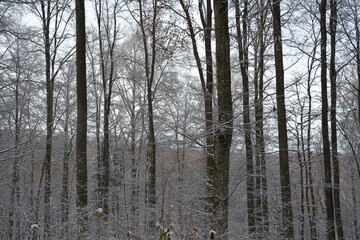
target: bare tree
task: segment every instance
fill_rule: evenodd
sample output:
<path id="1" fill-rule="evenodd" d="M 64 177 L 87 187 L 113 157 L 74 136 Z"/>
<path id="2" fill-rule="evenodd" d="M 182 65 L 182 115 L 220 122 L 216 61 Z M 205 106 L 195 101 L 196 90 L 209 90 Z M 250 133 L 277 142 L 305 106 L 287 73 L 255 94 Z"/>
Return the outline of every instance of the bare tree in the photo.
<path id="1" fill-rule="evenodd" d="M 232 140 L 233 112 L 232 105 L 231 82 L 230 53 L 229 24 L 228 26 L 228 1 L 214 0 L 216 51 L 216 59 L 217 65 L 216 69 L 218 101 L 218 120 L 215 132 L 215 166 L 216 166 L 214 179 L 215 179 L 215 200 L 214 210 L 215 214 L 214 223 L 215 230 L 219 235 L 221 239 L 227 239 L 228 223 L 229 191 L 229 169 L 230 151 Z"/>
<path id="2" fill-rule="evenodd" d="M 334 210 L 337 237 L 341 240 L 344 239 L 344 235 L 341 216 L 340 195 L 340 172 L 338 152 L 337 127 L 337 82 L 336 57 L 336 50 L 337 18 L 337 4 L 338 4 L 336 0 L 330 0 L 330 12 L 331 10 L 330 19 L 330 36 L 331 40 L 330 47 L 330 65 L 329 76 L 331 84 L 331 104 L 330 108 L 331 120 L 331 155 L 333 167 L 333 175 L 334 183 L 333 188 Z"/>
<path id="3" fill-rule="evenodd" d="M 276 96 L 277 110 L 278 130 L 279 152 L 280 175 L 282 207 L 283 231 L 284 237 L 288 239 L 294 239 L 294 232 L 293 219 L 291 193 L 289 163 L 287 128 L 286 109 L 285 105 L 284 80 L 284 71 L 283 60 L 282 43 L 281 20 L 280 1 L 274 0 L 272 2 L 272 6 L 274 37 L 275 70 L 276 74 Z"/>
<path id="4" fill-rule="evenodd" d="M 76 182 L 77 198 L 76 202 L 77 210 L 77 221 L 79 230 L 78 239 L 83 239 L 87 233 L 87 207 L 88 203 L 87 180 L 87 94 L 86 71 L 86 40 L 85 11 L 84 0 L 77 0 L 76 3 L 76 52 L 76 77 L 77 87 L 76 85 L 77 93 L 77 124 L 76 147 Z"/>
<path id="5" fill-rule="evenodd" d="M 268 9 L 268 1 L 257 1 L 256 10 L 259 11 L 259 16 L 256 17 L 257 25 L 257 37 L 254 43 L 255 59 L 254 87 L 255 89 L 254 95 L 255 113 L 255 146 L 256 184 L 257 201 L 256 206 L 258 209 L 256 226 L 259 227 L 258 233 L 262 236 L 267 236 L 269 229 L 269 218 L 267 184 L 265 152 L 264 127 L 264 97 L 265 59 L 265 53 L 268 43 L 267 33 L 269 29 L 267 26 Z"/>
<path id="6" fill-rule="evenodd" d="M 54 81 L 63 65 L 71 55 L 73 52 L 71 49 L 61 56 L 60 53 L 60 46 L 63 45 L 68 36 L 66 32 L 69 22 L 72 17 L 72 12 L 68 13 L 69 0 L 61 1 L 39 0 L 41 1 L 28 3 L 30 5 L 31 9 L 41 22 L 42 26 L 43 50 L 45 58 L 45 71 L 46 93 L 46 109 L 47 113 L 46 122 L 46 146 L 43 169 L 45 186 L 44 200 L 45 206 L 45 235 L 51 235 L 51 208 L 50 204 L 51 188 L 51 167 L 52 149 L 54 126 Z"/>
<path id="7" fill-rule="evenodd" d="M 213 206 L 215 202 L 214 189 L 215 163 L 214 158 L 214 142 L 213 119 L 213 71 L 212 48 L 211 44 L 212 38 L 211 32 L 212 30 L 212 11 L 211 0 L 206 0 L 206 6 L 203 0 L 199 0 L 199 12 L 203 29 L 202 30 L 204 35 L 206 74 L 204 72 L 197 44 L 196 33 L 193 21 L 189 11 L 189 4 L 182 0 L 179 0 L 182 8 L 184 12 L 191 40 L 193 53 L 196 63 L 197 70 L 199 75 L 204 102 L 205 135 L 205 156 L 206 160 L 207 182 L 206 186 L 207 192 L 206 201 L 207 199 L 207 211 L 212 215 L 214 212 Z"/>
<path id="8" fill-rule="evenodd" d="M 322 0 L 320 6 L 320 20 L 321 42 L 321 88 L 322 110 L 322 136 L 323 144 L 324 166 L 325 175 L 324 182 L 325 201 L 327 218 L 326 217 L 327 235 L 327 240 L 335 239 L 334 218 L 332 181 L 332 176 L 331 157 L 329 137 L 328 122 L 328 108 L 327 85 L 327 45 L 327 37 L 326 16 L 327 2 L 326 0 Z"/>
<path id="9" fill-rule="evenodd" d="M 145 15 L 146 8 L 146 4 L 141 1 L 138 2 L 139 6 L 139 16 L 138 20 L 133 14 L 132 16 L 139 26 L 141 31 L 141 37 L 143 42 L 144 54 L 144 63 L 146 82 L 146 90 L 148 122 L 148 139 L 147 162 L 147 172 L 146 202 L 150 212 L 149 221 L 147 226 L 150 233 L 154 233 L 156 222 L 156 144 L 154 120 L 154 106 L 153 108 L 154 101 L 155 75 L 156 55 L 157 51 L 156 44 L 157 23 L 159 6 L 158 8 L 158 0 L 155 0 L 150 7 L 152 10 L 152 16 Z"/>
<path id="10" fill-rule="evenodd" d="M 241 74 L 242 78 L 243 92 L 243 115 L 244 131 L 246 159 L 247 177 L 247 196 L 248 228 L 248 232 L 251 237 L 256 232 L 255 213 L 255 207 L 254 190 L 255 186 L 254 177 L 253 149 L 252 142 L 252 138 L 250 120 L 250 111 L 249 88 L 249 71 L 248 66 L 249 62 L 248 51 L 248 10 L 248 6 L 249 4 L 247 0 L 243 1 L 244 7 L 241 17 L 239 0 L 235 0 L 236 23 L 237 37 L 238 51 Z M 242 31 L 241 28 L 241 19 L 242 21 Z"/>
<path id="11" fill-rule="evenodd" d="M 97 21 L 99 45 L 101 76 L 104 100 L 103 113 L 103 137 L 101 157 L 98 170 L 99 178 L 98 186 L 99 190 L 99 196 L 100 203 L 99 207 L 103 207 L 104 213 L 109 214 L 109 207 L 108 200 L 109 202 L 110 168 L 110 115 L 113 83 L 115 78 L 115 65 L 116 61 L 115 50 L 116 43 L 119 31 L 117 23 L 117 19 L 120 6 L 120 2 L 116 1 L 112 4 L 107 1 L 99 0 L 95 0 L 95 6 Z"/>

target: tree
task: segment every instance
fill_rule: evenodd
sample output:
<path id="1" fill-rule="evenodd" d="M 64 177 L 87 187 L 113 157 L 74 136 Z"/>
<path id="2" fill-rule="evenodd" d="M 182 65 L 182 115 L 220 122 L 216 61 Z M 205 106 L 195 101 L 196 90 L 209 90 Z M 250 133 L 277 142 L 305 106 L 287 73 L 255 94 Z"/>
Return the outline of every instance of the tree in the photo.
<path id="1" fill-rule="evenodd" d="M 158 13 L 159 9 L 158 0 L 156 0 L 151 4 L 149 6 L 147 2 L 138 1 L 139 10 L 138 17 L 132 12 L 130 11 L 131 15 L 136 22 L 140 29 L 144 55 L 144 62 L 143 66 L 145 70 L 146 90 L 148 130 L 147 164 L 147 178 L 145 200 L 150 212 L 149 220 L 147 224 L 148 231 L 153 235 L 156 227 L 156 142 L 154 120 L 154 111 L 155 83 L 155 73 L 156 67 L 157 47 L 157 29 Z M 150 15 L 148 15 L 147 7 L 151 8 Z"/>
<path id="2" fill-rule="evenodd" d="M 254 44 L 255 57 L 255 61 L 254 86 L 255 90 L 254 94 L 255 116 L 255 165 L 256 183 L 255 187 L 257 196 L 257 201 L 256 205 L 258 213 L 257 214 L 257 220 L 256 224 L 259 229 L 257 232 L 262 236 L 267 236 L 269 229 L 269 214 L 268 207 L 267 184 L 265 152 L 264 127 L 264 93 L 265 63 L 265 52 L 268 45 L 267 33 L 268 29 L 267 25 L 268 9 L 266 6 L 266 1 L 257 1 L 256 10 L 259 11 L 259 16 L 257 16 L 257 38 Z"/>
<path id="3" fill-rule="evenodd" d="M 241 74 L 242 78 L 243 92 L 243 120 L 244 128 L 245 148 L 247 176 L 247 201 L 248 223 L 248 232 L 251 237 L 256 232 L 255 211 L 254 186 L 255 188 L 254 175 L 253 153 L 252 138 L 250 120 L 250 111 L 249 88 L 249 77 L 248 75 L 249 71 L 248 66 L 249 62 L 248 55 L 248 31 L 247 27 L 248 23 L 248 0 L 244 1 L 242 32 L 240 27 L 241 21 L 241 16 L 239 0 L 235 0 L 236 23 L 237 37 L 238 51 Z M 257 212 L 260 209 L 256 209 Z"/>
<path id="4" fill-rule="evenodd" d="M 99 207 L 103 207 L 104 213 L 109 214 L 109 207 L 108 200 L 109 202 L 110 168 L 110 116 L 112 93 L 113 83 L 116 76 L 115 65 L 115 48 L 119 30 L 117 24 L 117 19 L 120 6 L 120 1 L 114 1 L 112 8 L 107 1 L 103 2 L 103 0 L 95 0 L 95 6 L 97 21 L 99 46 L 100 58 L 100 68 L 104 100 L 103 113 L 103 139 L 101 155 L 98 172 L 99 176 L 98 189 L 99 187 L 99 201 L 100 199 Z"/>
<path id="5" fill-rule="evenodd" d="M 195 30 L 193 21 L 189 12 L 189 4 L 186 4 L 183 0 L 179 0 L 182 8 L 185 14 L 186 21 L 188 26 L 189 34 L 191 39 L 193 54 L 195 58 L 197 70 L 199 75 L 203 97 L 204 105 L 205 133 L 205 145 L 204 149 L 206 161 L 207 182 L 206 184 L 207 194 L 206 198 L 207 210 L 212 215 L 214 211 L 213 206 L 215 202 L 214 189 L 215 164 L 214 157 L 214 142 L 213 119 L 213 71 L 212 48 L 211 44 L 212 38 L 211 32 L 212 24 L 212 11 L 211 0 L 207 0 L 205 6 L 203 0 L 199 0 L 199 12 L 203 29 L 202 29 L 204 36 L 206 72 L 205 77 L 204 74 L 203 67 L 198 49 Z"/>
<path id="6" fill-rule="evenodd" d="M 65 85 L 64 114 L 64 119 L 63 128 L 64 134 L 63 157 L 63 164 L 61 202 L 61 215 L 62 223 L 64 226 L 63 234 L 67 236 L 68 232 L 70 207 L 70 172 L 71 157 L 70 156 L 72 152 L 73 148 L 73 140 L 75 136 L 74 129 L 72 122 L 71 114 L 73 113 L 72 103 L 72 99 L 73 93 L 70 88 L 74 86 L 70 83 L 75 81 L 75 66 L 68 64 L 66 69 L 67 71 L 63 71 L 62 77 L 65 81 Z"/>
<path id="7" fill-rule="evenodd" d="M 228 223 L 229 191 L 229 170 L 230 150 L 232 141 L 233 111 L 232 106 L 231 83 L 230 52 L 230 45 L 228 19 L 228 1 L 214 0 L 215 31 L 216 45 L 216 59 L 217 65 L 216 69 L 218 101 L 218 121 L 215 130 L 215 167 L 214 186 L 215 195 L 214 216 L 214 226 L 215 230 L 220 237 L 220 239 L 227 239 Z"/>
<path id="8" fill-rule="evenodd" d="M 77 104 L 77 124 L 76 147 L 76 183 L 77 198 L 76 202 L 77 212 L 77 219 L 79 230 L 78 239 L 82 239 L 86 236 L 87 228 L 87 206 L 88 202 L 87 185 L 87 95 L 86 72 L 86 40 L 85 11 L 84 0 L 76 0 L 76 60 Z"/>
<path id="9" fill-rule="evenodd" d="M 41 22 L 42 26 L 42 32 L 41 36 L 43 41 L 42 50 L 44 52 L 45 60 L 45 72 L 46 94 L 46 146 L 43 168 L 45 187 L 44 197 L 45 211 L 45 235 L 51 235 L 51 205 L 50 197 L 51 195 L 51 163 L 55 114 L 54 109 L 54 83 L 57 76 L 63 65 L 72 54 L 73 52 L 71 48 L 66 51 L 64 55 L 61 55 L 60 50 L 60 46 L 64 45 L 65 41 L 68 37 L 66 31 L 69 22 L 72 16 L 72 11 L 70 14 L 66 14 L 68 10 L 69 0 L 61 1 L 39 0 L 41 1 L 28 3 L 31 7 L 31 9 Z"/>
<path id="10" fill-rule="evenodd" d="M 328 108 L 327 85 L 327 37 L 326 16 L 327 0 L 322 0 L 319 6 L 320 8 L 320 20 L 321 42 L 321 88 L 322 110 L 322 134 L 323 146 L 324 166 L 325 176 L 324 181 L 325 187 L 324 185 L 325 198 L 326 212 L 327 240 L 335 239 L 334 219 L 332 185 L 332 177 L 331 156 L 329 139 L 328 122 Z"/>
<path id="11" fill-rule="evenodd" d="M 331 104 L 330 108 L 331 120 L 331 155 L 333 167 L 333 181 L 334 179 L 333 191 L 334 211 L 335 217 L 336 231 L 337 235 L 340 240 L 344 239 L 344 235 L 341 216 L 340 195 L 340 172 L 337 141 L 337 83 L 336 56 L 336 49 L 337 17 L 337 0 L 330 0 L 330 9 L 331 13 L 330 18 L 330 36 L 331 40 L 330 59 L 330 65 L 329 76 L 331 84 Z"/>
<path id="12" fill-rule="evenodd" d="M 283 227 L 283 233 L 285 238 L 290 239 L 294 239 L 293 215 L 292 212 L 291 189 L 290 183 L 289 160 L 288 149 L 287 126 L 284 87 L 284 70 L 283 61 L 282 44 L 281 21 L 280 1 L 276 0 L 272 0 L 272 4 L 274 45 L 275 62 L 276 84 L 276 99 L 277 109 L 278 131 L 279 153 L 280 174 L 281 192 Z"/>
<path id="13" fill-rule="evenodd" d="M 142 41 L 136 35 L 132 35 L 126 42 L 121 45 L 121 51 L 120 55 L 123 56 L 121 63 L 122 67 L 121 72 L 117 73 L 124 79 L 121 81 L 116 81 L 114 91 L 119 93 L 121 97 L 121 101 L 114 103 L 116 109 L 125 108 L 126 116 L 125 118 L 123 112 L 120 114 L 118 126 L 122 135 L 121 139 L 125 140 L 125 148 L 130 155 L 130 196 L 129 200 L 130 210 L 130 220 L 127 227 L 134 233 L 139 233 L 140 219 L 140 213 L 141 189 L 140 185 L 141 163 L 143 147 L 145 140 L 144 114 L 146 110 L 145 106 L 146 102 L 144 98 L 145 87 L 143 86 L 141 81 L 144 73 L 143 69 L 139 66 L 138 62 L 141 61 L 142 53 Z M 127 184 L 125 180 L 123 184 Z"/>

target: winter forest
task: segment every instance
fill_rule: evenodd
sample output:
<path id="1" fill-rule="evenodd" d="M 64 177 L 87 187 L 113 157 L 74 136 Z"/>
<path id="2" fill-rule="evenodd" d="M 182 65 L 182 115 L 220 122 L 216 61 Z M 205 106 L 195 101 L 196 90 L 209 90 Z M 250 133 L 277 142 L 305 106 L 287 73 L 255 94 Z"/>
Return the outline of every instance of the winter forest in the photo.
<path id="1" fill-rule="evenodd" d="M 360 74 L 360 1 L 355 0 L 49 0 L 0 0 L 0 239 L 9 240 L 91 239 L 144 240 L 150 239 L 195 240 L 288 239 L 311 240 L 360 239 Z"/>

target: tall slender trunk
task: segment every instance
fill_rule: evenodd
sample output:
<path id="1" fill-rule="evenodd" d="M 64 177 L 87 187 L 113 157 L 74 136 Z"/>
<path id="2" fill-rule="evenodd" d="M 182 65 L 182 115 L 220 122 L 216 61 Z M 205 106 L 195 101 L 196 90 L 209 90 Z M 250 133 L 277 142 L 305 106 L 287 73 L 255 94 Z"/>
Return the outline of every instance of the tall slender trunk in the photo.
<path id="1" fill-rule="evenodd" d="M 327 84 L 327 62 L 326 58 L 327 50 L 327 44 L 326 13 L 327 0 L 322 0 L 320 6 L 320 20 L 321 42 L 321 88 L 322 110 L 322 136 L 323 144 L 324 166 L 324 172 L 325 176 L 324 181 L 325 203 L 326 207 L 326 213 L 327 239 L 330 240 L 335 239 L 334 212 L 333 203 L 332 188 L 332 176 L 331 157 L 329 137 L 328 122 L 328 107 Z"/>
<path id="2" fill-rule="evenodd" d="M 111 16 L 108 4 L 105 1 L 105 6 L 102 6 L 103 0 L 98 0 L 95 2 L 96 8 L 96 12 L 98 32 L 100 54 L 102 87 L 104 99 L 103 112 L 103 134 L 102 151 L 100 169 L 101 173 L 100 182 L 100 198 L 101 206 L 105 214 L 103 219 L 107 220 L 108 215 L 110 212 L 109 205 L 110 169 L 110 116 L 111 108 L 112 90 L 114 79 L 114 69 L 115 63 L 114 54 L 114 50 L 117 37 L 117 21 L 116 14 L 118 5 L 118 1 L 114 1 L 113 8 L 113 15 Z M 103 14 L 103 9 L 106 12 Z"/>
<path id="3" fill-rule="evenodd" d="M 211 214 L 211 216 L 214 211 L 213 207 L 215 199 L 214 186 L 215 167 L 214 152 L 214 144 L 213 121 L 213 70 L 212 49 L 211 42 L 212 38 L 211 34 L 212 26 L 212 13 L 211 0 L 206 0 L 206 9 L 203 9 L 204 4 L 203 0 L 199 0 L 199 13 L 203 28 L 205 48 L 206 68 L 206 80 L 205 78 L 197 45 L 196 36 L 193 26 L 192 19 L 187 6 L 183 0 L 179 0 L 185 15 L 189 31 L 192 44 L 193 55 L 194 55 L 200 80 L 204 102 L 205 133 L 205 146 L 206 172 L 207 177 L 206 192 L 207 190 L 206 204 L 207 212 Z"/>
<path id="4" fill-rule="evenodd" d="M 218 124 L 215 133 L 215 153 L 216 175 L 215 181 L 216 203 L 214 208 L 216 212 L 215 231 L 219 234 L 220 238 L 224 240 L 228 239 L 228 230 L 229 185 L 229 169 L 230 151 L 232 140 L 233 112 L 232 105 L 231 82 L 230 57 L 230 45 L 228 19 L 228 1 L 214 0 L 216 51 L 216 56 L 217 68 L 216 68 L 218 100 Z"/>
<path id="5" fill-rule="evenodd" d="M 16 57 L 15 61 L 16 69 L 15 97 L 15 106 L 14 125 L 15 129 L 14 142 L 14 160 L 12 172 L 12 187 L 10 196 L 11 206 L 9 209 L 9 239 L 20 239 L 20 221 L 18 211 L 19 213 L 20 195 L 19 197 L 20 191 L 19 187 L 20 177 L 20 172 L 19 174 L 20 166 L 20 153 L 19 149 L 20 137 L 21 122 L 20 103 L 19 95 L 20 93 L 20 77 L 19 54 L 17 49 Z"/>
<path id="6" fill-rule="evenodd" d="M 275 60 L 276 82 L 276 99 L 277 105 L 278 127 L 279 154 L 280 170 L 281 195 L 283 220 L 283 233 L 285 238 L 290 239 L 294 239 L 294 232 L 292 208 L 291 193 L 290 178 L 289 163 L 288 148 L 287 127 L 284 86 L 284 70 L 283 61 L 282 44 L 281 21 L 280 1 L 276 0 L 272 0 L 273 21 L 274 33 L 274 48 Z"/>
<path id="7" fill-rule="evenodd" d="M 95 102 L 95 128 L 96 150 L 96 185 L 97 183 L 95 190 L 94 199 L 97 203 L 98 207 L 100 207 L 100 204 L 98 203 L 100 196 L 100 190 L 101 184 L 100 186 L 102 176 L 101 171 L 101 164 L 102 154 L 100 134 L 101 122 L 101 109 L 100 111 L 101 105 L 101 97 L 97 85 L 98 87 L 98 82 L 96 81 L 96 77 L 95 60 L 92 52 L 90 48 L 89 49 L 91 60 L 91 75 L 93 82 L 93 87 Z"/>
<path id="8" fill-rule="evenodd" d="M 314 240 L 318 238 L 317 230 L 316 225 L 317 227 L 316 220 L 316 206 L 314 190 L 312 170 L 312 161 L 313 159 L 311 149 L 311 142 L 312 136 L 311 138 L 312 120 L 312 91 L 311 87 L 313 79 L 311 75 L 316 58 L 315 59 L 316 51 L 316 47 L 315 45 L 312 51 L 311 60 L 308 72 L 307 81 L 307 94 L 308 100 L 307 123 L 308 121 L 307 128 L 306 151 L 306 163 L 305 167 L 306 173 L 306 195 L 308 200 L 310 197 L 310 204 L 308 204 L 308 210 L 310 214 L 309 225 L 310 225 L 311 239 Z"/>
<path id="9" fill-rule="evenodd" d="M 79 229 L 79 233 L 76 239 L 82 239 L 86 236 L 87 230 L 87 206 L 88 202 L 87 181 L 87 107 L 87 95 L 86 72 L 86 42 L 85 11 L 84 0 L 76 0 L 76 69 L 77 109 L 77 124 L 76 147 L 76 182 L 77 198 L 76 202 L 77 210 L 77 221 Z"/>
<path id="10" fill-rule="evenodd" d="M 337 74 L 335 58 L 336 56 L 336 39 L 337 17 L 337 0 L 330 0 L 330 8 L 331 12 L 330 19 L 330 30 L 331 44 L 330 67 L 330 74 L 329 74 L 331 85 L 331 104 L 330 108 L 331 118 L 331 154 L 333 166 L 333 182 L 334 180 L 333 192 L 335 219 L 337 238 L 340 240 L 344 240 L 344 233 L 342 223 L 341 215 L 340 194 L 340 171 L 338 154 L 337 145 L 337 108 Z"/>
<path id="11" fill-rule="evenodd" d="M 130 139 L 131 143 L 130 143 L 131 165 L 131 197 L 130 201 L 131 209 L 131 216 L 133 224 L 132 225 L 132 229 L 135 230 L 138 226 L 138 217 L 137 219 L 138 211 L 138 187 L 137 183 L 138 169 L 138 165 L 136 155 L 136 113 L 135 115 L 136 107 L 135 103 L 136 97 L 136 84 L 134 83 L 132 87 L 132 95 L 133 97 L 131 106 L 130 115 L 131 134 Z M 135 63 L 132 71 L 135 72 Z"/>
<path id="12" fill-rule="evenodd" d="M 255 133 L 256 131 L 255 140 L 255 147 L 256 155 L 255 153 L 256 162 L 260 163 L 259 167 L 260 169 L 260 180 L 261 184 L 260 188 L 261 210 L 261 230 L 260 237 L 264 237 L 268 236 L 269 230 L 268 202 L 267 189 L 266 165 L 265 158 L 264 124 L 263 108 L 264 94 L 264 73 L 265 71 L 264 66 L 266 45 L 265 40 L 266 21 L 268 10 L 265 6 L 266 2 L 262 0 L 257 2 L 260 15 L 257 20 L 258 32 L 258 56 L 257 65 L 256 69 L 254 82 L 255 86 Z"/>
<path id="13" fill-rule="evenodd" d="M 260 200 L 259 195 L 254 196 L 255 187 L 254 174 L 254 168 L 252 146 L 251 128 L 250 121 L 249 87 L 248 64 L 247 29 L 248 5 L 248 1 L 246 0 L 244 2 L 243 17 L 242 16 L 243 23 L 243 27 L 242 32 L 240 26 L 241 16 L 239 0 L 235 0 L 236 28 L 237 32 L 238 54 L 242 79 L 243 91 L 243 116 L 244 130 L 245 146 L 246 158 L 247 180 L 247 197 L 248 229 L 248 234 L 251 236 L 256 233 L 256 222 L 255 213 L 260 213 L 260 207 L 261 203 L 257 202 L 258 206 L 255 207 L 255 198 Z"/>
<path id="14" fill-rule="evenodd" d="M 147 194 L 146 198 L 146 202 L 150 211 L 150 218 L 147 227 L 150 234 L 154 234 L 156 222 L 156 141 L 155 134 L 153 101 L 154 97 L 154 87 L 155 69 L 156 47 L 156 28 L 158 4 L 158 0 L 154 0 L 153 4 L 152 29 L 150 38 L 151 40 L 151 50 L 149 50 L 148 45 L 148 36 L 145 30 L 145 23 L 144 14 L 143 4 L 140 0 L 139 3 L 140 20 L 139 22 L 142 34 L 143 45 L 145 54 L 145 63 L 146 85 L 146 95 L 148 111 L 148 139 L 147 162 L 147 184 L 146 190 Z"/>
<path id="15" fill-rule="evenodd" d="M 213 70 L 212 47 L 211 43 L 212 41 L 212 11 L 211 0 L 206 0 L 206 11 L 204 15 L 202 8 L 202 4 L 203 0 L 200 0 L 199 3 L 200 14 L 204 33 L 205 54 L 206 62 L 206 83 L 204 79 L 203 82 L 205 82 L 203 88 L 204 99 L 205 121 L 205 126 L 206 134 L 205 132 L 206 144 L 205 148 L 207 179 L 208 179 L 207 186 L 207 192 L 209 199 L 207 204 L 210 206 L 209 210 L 210 213 L 213 212 L 214 198 L 214 179 L 215 171 L 214 146 L 213 118 Z M 195 35 L 193 34 L 193 39 L 195 39 Z"/>
<path id="16" fill-rule="evenodd" d="M 46 144 L 44 164 L 45 178 L 45 191 L 44 195 L 45 215 L 45 223 L 44 227 L 45 235 L 50 235 L 50 223 L 51 209 L 50 205 L 51 185 L 51 168 L 52 146 L 53 124 L 53 96 L 54 78 L 51 77 L 51 59 L 50 46 L 51 48 L 50 38 L 51 4 L 49 0 L 45 1 L 40 1 L 42 14 L 44 42 L 45 62 L 45 70 L 46 92 L 46 107 L 47 111 L 46 124 Z"/>
<path id="17" fill-rule="evenodd" d="M 353 204 L 353 224 L 355 239 L 360 239 L 360 231 L 358 224 L 357 207 L 357 202 L 355 186 L 354 175 L 356 174 L 352 174 L 351 176 L 352 182 L 352 188 L 351 188 Z"/>
<path id="18" fill-rule="evenodd" d="M 309 206 L 306 192 L 307 183 L 306 182 L 307 178 L 306 177 L 307 172 L 306 165 L 305 149 L 304 128 L 305 128 L 304 121 L 304 105 L 303 105 L 300 97 L 300 93 L 298 87 L 298 85 L 296 85 L 297 91 L 297 102 L 299 103 L 300 111 L 300 124 L 296 126 L 297 148 L 297 158 L 299 163 L 300 171 L 300 194 L 301 198 L 300 207 L 300 216 L 299 214 L 300 227 L 299 231 L 300 239 L 304 240 L 305 226 L 305 205 Z"/>
<path id="19" fill-rule="evenodd" d="M 64 130 L 65 139 L 64 139 L 63 162 L 63 174 L 62 187 L 61 210 L 61 216 L 62 222 L 64 229 L 64 235 L 67 235 L 68 231 L 69 208 L 70 207 L 69 196 L 69 164 L 71 149 L 71 140 L 69 131 L 70 109 L 69 110 L 70 104 L 70 77 L 69 77 L 67 82 L 66 97 L 66 102 Z"/>

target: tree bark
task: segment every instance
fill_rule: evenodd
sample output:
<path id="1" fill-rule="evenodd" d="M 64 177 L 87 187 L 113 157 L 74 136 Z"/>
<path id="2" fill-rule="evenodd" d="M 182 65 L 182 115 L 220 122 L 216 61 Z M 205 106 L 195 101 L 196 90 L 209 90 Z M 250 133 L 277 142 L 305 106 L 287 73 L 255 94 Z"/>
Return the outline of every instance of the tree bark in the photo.
<path id="1" fill-rule="evenodd" d="M 216 175 L 215 183 L 216 203 L 214 207 L 216 216 L 215 223 L 215 230 L 219 236 L 219 239 L 228 239 L 228 226 L 229 186 L 229 167 L 230 151 L 232 140 L 233 112 L 232 105 L 231 82 L 230 57 L 230 45 L 228 19 L 228 1 L 218 0 L 214 0 L 216 51 L 216 58 L 217 66 L 216 70 L 217 78 L 218 106 L 218 123 L 215 132 L 215 153 Z"/>
<path id="2" fill-rule="evenodd" d="M 335 239 L 334 217 L 332 189 L 332 176 L 331 157 L 329 137 L 328 122 L 328 110 L 327 83 L 327 62 L 326 58 L 327 50 L 327 44 L 326 13 L 327 0 L 322 0 L 320 6 L 320 20 L 321 42 L 321 88 L 322 110 L 322 135 L 323 145 L 324 165 L 324 169 L 325 175 L 324 182 L 325 202 L 327 219 L 326 217 L 327 235 L 327 239 L 330 240 Z"/>
<path id="3" fill-rule="evenodd" d="M 331 117 L 331 154 L 333 165 L 333 176 L 334 180 L 333 193 L 334 208 L 336 229 L 337 236 L 339 240 L 344 240 L 344 233 L 342 223 L 341 215 L 340 194 L 340 171 L 338 154 L 337 145 L 337 74 L 335 58 L 336 58 L 336 45 L 337 11 L 337 0 L 330 0 L 330 9 L 331 13 L 330 18 L 331 53 L 330 58 L 330 74 L 329 74 L 331 85 L 331 105 L 330 109 Z"/>
<path id="4" fill-rule="evenodd" d="M 87 229 L 87 217 L 86 210 L 88 202 L 87 183 L 87 97 L 86 74 L 86 42 L 85 11 L 84 0 L 76 0 L 76 69 L 77 73 L 76 77 L 77 85 L 76 87 L 77 91 L 77 124 L 76 147 L 76 181 L 77 199 L 76 203 L 77 211 L 77 221 L 79 229 L 78 239 L 82 239 L 86 237 Z"/>
<path id="5" fill-rule="evenodd" d="M 205 149 L 206 163 L 206 168 L 208 183 L 207 181 L 208 207 L 208 212 L 211 213 L 213 212 L 213 207 L 215 199 L 214 196 L 214 180 L 215 172 L 214 145 L 213 117 L 213 68 L 212 47 L 211 43 L 212 39 L 212 11 L 211 0 L 206 0 L 206 11 L 204 15 L 201 7 L 203 0 L 200 0 L 199 3 L 200 15 L 204 33 L 205 54 L 206 62 L 206 81 L 203 88 L 204 102 L 205 117 L 206 143 Z M 195 34 L 194 37 L 195 40 Z"/>
<path id="6" fill-rule="evenodd" d="M 292 212 L 291 189 L 290 182 L 289 161 L 288 150 L 287 123 L 285 102 L 284 83 L 284 70 L 283 61 L 282 44 L 281 21 L 280 1 L 274 0 L 272 2 L 273 23 L 274 33 L 274 47 L 275 61 L 276 83 L 276 97 L 277 107 L 278 129 L 279 153 L 280 172 L 281 194 L 282 205 L 283 223 L 283 233 L 285 238 L 290 239 L 294 239 L 293 215 Z"/>

